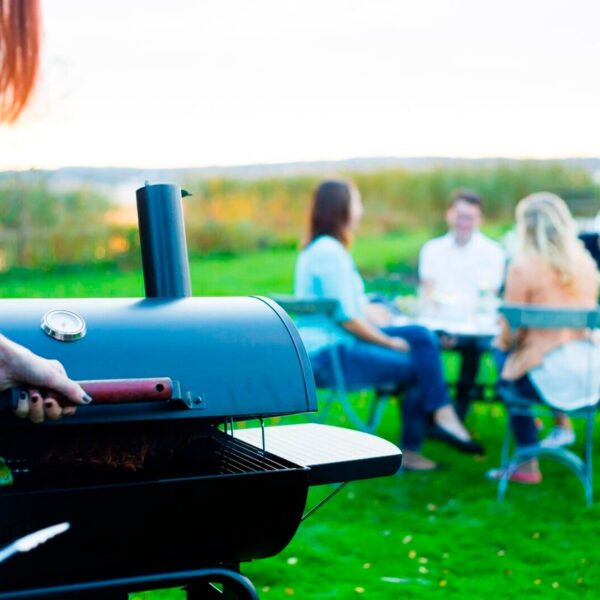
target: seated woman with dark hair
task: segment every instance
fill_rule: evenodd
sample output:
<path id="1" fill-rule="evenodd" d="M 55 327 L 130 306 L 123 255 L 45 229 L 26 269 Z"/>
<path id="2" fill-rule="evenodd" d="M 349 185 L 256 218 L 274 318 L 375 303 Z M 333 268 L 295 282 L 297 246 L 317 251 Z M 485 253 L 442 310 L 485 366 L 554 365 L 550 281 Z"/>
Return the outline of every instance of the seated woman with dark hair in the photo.
<path id="1" fill-rule="evenodd" d="M 348 250 L 354 233 L 362 217 L 363 209 L 360 193 L 355 186 L 344 181 L 324 181 L 315 191 L 310 214 L 307 240 L 296 264 L 295 293 L 298 298 L 315 299 L 336 299 L 339 307 L 336 317 L 342 337 L 341 363 L 349 388 L 411 385 L 402 404 L 403 426 L 401 446 L 403 450 L 403 466 L 410 470 L 434 470 L 437 465 L 419 453 L 429 419 L 440 428 L 446 441 L 466 452 L 479 453 L 483 451 L 481 445 L 473 441 L 454 411 L 444 380 L 438 342 L 434 334 L 420 326 L 390 327 L 392 316 L 382 304 L 369 304 L 364 292 L 364 285 Z M 330 353 L 323 348 L 310 356 L 317 379 L 332 379 Z"/>

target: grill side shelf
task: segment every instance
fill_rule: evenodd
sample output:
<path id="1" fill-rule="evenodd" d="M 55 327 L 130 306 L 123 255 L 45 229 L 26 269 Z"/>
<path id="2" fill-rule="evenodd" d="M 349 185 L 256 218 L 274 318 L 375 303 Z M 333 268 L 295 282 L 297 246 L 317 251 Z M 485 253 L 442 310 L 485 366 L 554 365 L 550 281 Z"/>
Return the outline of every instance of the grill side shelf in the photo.
<path id="1" fill-rule="evenodd" d="M 265 450 L 295 464 L 309 468 L 308 479 L 310 485 L 337 483 L 394 475 L 401 466 L 402 456 L 398 447 L 388 441 L 373 435 L 344 428 L 311 423 L 307 424 L 275 426 L 265 428 Z M 260 427 L 235 430 L 236 438 L 262 449 L 262 436 Z"/>

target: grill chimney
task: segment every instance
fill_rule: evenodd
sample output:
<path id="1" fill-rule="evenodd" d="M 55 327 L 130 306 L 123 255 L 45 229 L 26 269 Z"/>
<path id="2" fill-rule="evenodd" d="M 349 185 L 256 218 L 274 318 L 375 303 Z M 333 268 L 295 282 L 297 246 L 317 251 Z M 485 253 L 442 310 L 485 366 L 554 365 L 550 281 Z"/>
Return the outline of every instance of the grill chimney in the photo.
<path id="1" fill-rule="evenodd" d="M 147 184 L 136 191 L 137 208 L 146 298 L 177 298 L 188 297 L 192 295 L 186 239 L 181 197 L 189 194 L 177 186 L 170 184 Z"/>

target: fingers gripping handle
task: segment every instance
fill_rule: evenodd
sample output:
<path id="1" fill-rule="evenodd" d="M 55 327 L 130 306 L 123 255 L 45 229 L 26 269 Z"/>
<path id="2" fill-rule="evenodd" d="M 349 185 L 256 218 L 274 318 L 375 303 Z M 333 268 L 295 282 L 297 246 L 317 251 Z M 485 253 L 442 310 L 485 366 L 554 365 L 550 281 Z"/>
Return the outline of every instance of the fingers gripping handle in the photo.
<path id="1" fill-rule="evenodd" d="M 130 379 L 97 380 L 79 381 L 77 382 L 92 399 L 94 405 L 103 404 L 119 404 L 143 402 L 167 402 L 173 399 L 173 381 L 169 378 L 164 377 L 160 378 Z M 25 385 L 11 388 L 0 393 L 0 410 L 16 410 L 20 398 L 29 392 Z M 77 406 L 61 395 L 44 389 L 41 395 L 50 395 L 56 399 L 61 406 Z"/>

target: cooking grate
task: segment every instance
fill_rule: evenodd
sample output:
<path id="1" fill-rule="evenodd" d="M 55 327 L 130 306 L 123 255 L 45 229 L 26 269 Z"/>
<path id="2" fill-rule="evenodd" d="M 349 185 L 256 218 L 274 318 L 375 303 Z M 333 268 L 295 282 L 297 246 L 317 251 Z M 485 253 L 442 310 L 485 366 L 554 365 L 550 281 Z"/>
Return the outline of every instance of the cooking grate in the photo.
<path id="1" fill-rule="evenodd" d="M 284 470 L 298 466 L 268 453 L 264 453 L 259 449 L 244 442 L 230 436 L 226 436 L 220 451 L 221 462 L 220 467 L 223 474 L 266 472 Z"/>
<path id="2" fill-rule="evenodd" d="M 87 445 L 80 438 L 55 446 L 52 455 L 41 460 L 35 452 L 17 457 L 7 457 L 6 463 L 13 473 L 14 485 L 3 490 L 7 492 L 57 488 L 71 488 L 85 486 L 121 484 L 169 479 L 210 476 L 249 474 L 282 471 L 299 466 L 217 430 L 189 435 L 189 428 L 178 432 L 161 434 L 155 430 L 152 436 L 142 438 L 143 442 L 151 447 L 144 454 L 144 460 L 132 469 L 126 449 L 117 446 L 119 452 L 115 451 L 115 436 L 110 436 L 108 450 L 96 441 Z M 142 443 L 137 439 L 132 447 L 138 449 Z"/>

